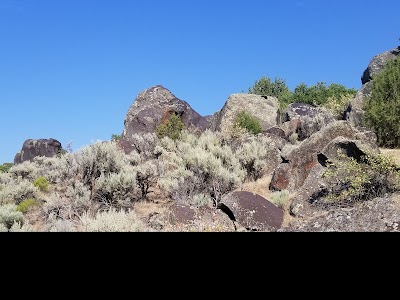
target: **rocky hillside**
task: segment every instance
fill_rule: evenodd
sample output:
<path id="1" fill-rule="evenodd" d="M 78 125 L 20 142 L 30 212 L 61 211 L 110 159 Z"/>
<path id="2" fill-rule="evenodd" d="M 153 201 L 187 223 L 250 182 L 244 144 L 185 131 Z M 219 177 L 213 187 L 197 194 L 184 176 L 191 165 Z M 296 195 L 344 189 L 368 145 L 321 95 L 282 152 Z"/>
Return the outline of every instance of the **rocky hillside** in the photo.
<path id="1" fill-rule="evenodd" d="M 361 126 L 363 95 L 368 94 L 368 87 L 387 61 L 397 56 L 400 51 L 395 49 L 374 58 L 361 79 L 364 85 L 346 111 L 346 120 L 339 120 L 327 109 L 302 103 L 292 103 L 283 110 L 277 98 L 266 95 L 236 94 L 229 96 L 223 108 L 212 116 L 203 117 L 193 110 L 187 102 L 179 99 L 163 86 L 150 87 L 138 95 L 126 116 L 121 140 L 93 144 L 73 153 L 67 153 L 57 140 L 27 140 L 16 157 L 14 166 L 7 172 L 0 174 L 0 231 L 69 231 L 73 232 L 92 231 L 259 231 L 268 232 L 309 231 L 399 231 L 400 213 L 400 167 L 380 152 L 374 132 Z M 169 130 L 177 130 L 171 124 L 172 116 L 177 116 L 184 128 L 176 139 L 168 135 Z M 167 126 L 166 136 L 160 136 L 158 127 Z M 244 117 L 238 120 L 240 112 Z"/>

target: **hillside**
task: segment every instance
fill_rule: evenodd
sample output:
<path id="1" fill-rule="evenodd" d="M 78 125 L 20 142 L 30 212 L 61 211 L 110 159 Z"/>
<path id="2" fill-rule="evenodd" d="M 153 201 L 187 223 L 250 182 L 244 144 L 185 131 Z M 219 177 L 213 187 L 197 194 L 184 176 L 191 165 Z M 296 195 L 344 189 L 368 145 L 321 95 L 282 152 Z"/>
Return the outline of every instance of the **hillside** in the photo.
<path id="1" fill-rule="evenodd" d="M 173 232 L 180 231 L 197 232 L 258 231 L 262 232 L 317 231 L 400 231 L 400 171 L 399 150 L 379 147 L 385 145 L 396 146 L 397 132 L 388 134 L 372 121 L 370 127 L 365 126 L 379 111 L 372 101 L 383 84 L 386 92 L 400 83 L 400 77 L 391 76 L 391 85 L 385 83 L 383 75 L 396 71 L 400 47 L 374 57 L 362 77 L 363 87 L 358 91 L 348 90 L 337 83 L 327 86 L 322 83 L 309 87 L 303 84 L 292 92 L 285 85 L 285 81 L 262 78 L 247 93 L 230 95 L 224 106 L 212 116 L 202 117 L 186 102 L 161 85 L 150 87 L 139 94 L 128 111 L 124 123 L 124 131 L 109 141 L 96 143 L 74 152 L 63 149 L 61 143 L 54 139 L 27 140 L 15 157 L 14 164 L 3 165 L 0 171 L 0 231 L 7 232 L 33 231 L 44 232 L 157 232 Z M 384 114 L 396 116 L 396 105 Z M 385 122 L 383 127 L 390 128 L 391 122 Z M 391 103 L 388 96 L 386 106 Z"/>

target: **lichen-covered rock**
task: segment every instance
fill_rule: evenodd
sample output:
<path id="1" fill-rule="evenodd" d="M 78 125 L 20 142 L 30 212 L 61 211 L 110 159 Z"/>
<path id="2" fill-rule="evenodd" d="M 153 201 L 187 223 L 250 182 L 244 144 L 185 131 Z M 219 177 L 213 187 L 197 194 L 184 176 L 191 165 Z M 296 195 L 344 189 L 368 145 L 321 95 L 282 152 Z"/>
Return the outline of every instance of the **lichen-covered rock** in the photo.
<path id="1" fill-rule="evenodd" d="M 126 116 L 124 123 L 123 140 L 130 140 L 133 135 L 147 133 L 154 133 L 159 125 L 164 123 L 174 114 L 179 116 L 187 129 L 194 132 L 203 131 L 210 127 L 210 123 L 203 117 L 193 110 L 189 104 L 173 95 L 169 90 L 159 85 L 147 89 L 139 94 L 130 108 Z"/>
<path id="2" fill-rule="evenodd" d="M 389 61 L 394 59 L 398 57 L 400 57 L 400 47 L 396 48 L 377 55 L 372 59 L 368 67 L 364 72 L 362 76 L 362 83 L 363 85 L 369 82 L 375 78 L 379 73 L 381 73 L 384 68 Z"/>
<path id="3" fill-rule="evenodd" d="M 164 227 L 166 231 L 211 231 L 232 232 L 236 230 L 233 221 L 225 214 L 219 210 L 207 207 L 198 208 L 186 205 L 175 203 L 171 205 L 166 213 L 166 217 L 169 223 Z"/>
<path id="4" fill-rule="evenodd" d="M 273 97 L 267 97 L 250 94 L 232 94 L 229 98 L 223 108 L 215 116 L 215 130 L 223 132 L 229 131 L 233 127 L 235 118 L 238 113 L 243 110 L 249 113 L 253 116 L 259 119 L 263 130 L 264 131 L 278 124 L 278 117 L 279 103 L 277 99 Z"/>
<path id="5" fill-rule="evenodd" d="M 373 200 L 357 204 L 350 208 L 336 208 L 312 218 L 297 219 L 280 231 L 295 232 L 382 232 L 400 232 L 400 217 L 399 194 L 385 197 L 373 199 Z"/>
<path id="6" fill-rule="evenodd" d="M 233 219 L 241 225 L 249 230 L 256 231 L 275 231 L 281 228 L 283 223 L 283 210 L 277 207 L 266 199 L 256 194 L 241 191 L 243 192 L 234 192 L 224 196 L 221 201 L 220 207 Z"/>
<path id="7" fill-rule="evenodd" d="M 20 152 L 17 153 L 14 159 L 14 164 L 20 164 L 26 161 L 33 161 L 33 158 L 43 156 L 48 157 L 52 157 L 58 154 L 62 150 L 62 146 L 60 142 L 56 140 L 51 138 L 52 139 L 38 139 L 40 140 L 29 139 L 25 141 Z"/>
<path id="8" fill-rule="evenodd" d="M 327 125 L 334 122 L 335 118 L 332 113 L 322 108 L 312 106 L 307 104 L 299 103 L 293 103 L 286 108 L 284 122 L 281 126 L 284 131 L 286 130 L 286 134 L 288 138 L 293 134 L 296 133 L 300 141 L 304 140 L 320 130 Z M 288 126 L 284 124 L 289 122 Z"/>

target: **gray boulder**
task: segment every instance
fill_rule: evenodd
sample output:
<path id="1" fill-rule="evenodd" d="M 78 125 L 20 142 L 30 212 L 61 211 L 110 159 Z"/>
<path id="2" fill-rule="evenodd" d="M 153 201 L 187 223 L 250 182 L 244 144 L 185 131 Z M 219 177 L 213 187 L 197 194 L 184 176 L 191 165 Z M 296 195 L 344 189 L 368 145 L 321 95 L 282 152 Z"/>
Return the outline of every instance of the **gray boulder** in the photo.
<path id="1" fill-rule="evenodd" d="M 396 48 L 377 55 L 372 59 L 368 67 L 364 72 L 361 79 L 362 79 L 362 83 L 363 85 L 369 82 L 383 70 L 385 66 L 389 61 L 394 59 L 398 57 L 400 57 L 400 46 Z"/>
<path id="2" fill-rule="evenodd" d="M 282 227 L 284 214 L 283 210 L 279 208 L 261 196 L 248 192 L 233 192 L 223 197 L 220 204 L 220 209 L 221 209 L 230 216 L 230 218 L 244 227 L 248 230 L 255 231 L 276 231 Z"/>
<path id="3" fill-rule="evenodd" d="M 358 92 L 354 99 L 352 100 L 347 109 L 345 113 L 345 119 L 350 122 L 350 124 L 356 127 L 361 127 L 363 126 L 362 121 L 363 123 L 364 109 L 364 105 L 367 98 L 371 94 L 372 90 L 373 83 L 374 82 L 370 81 L 365 84 L 362 87 Z"/>
<path id="4" fill-rule="evenodd" d="M 14 159 L 14 165 L 20 164 L 26 161 L 33 161 L 34 158 L 42 156 L 47 157 L 52 157 L 58 154 L 62 150 L 62 146 L 60 142 L 56 140 L 51 138 L 52 139 L 38 139 L 40 140 L 29 139 L 25 141 L 20 152 L 17 153 Z"/>
<path id="5" fill-rule="evenodd" d="M 279 108 L 279 104 L 277 99 L 273 97 L 269 97 L 250 94 L 233 94 L 228 99 L 222 110 L 216 113 L 214 117 L 214 129 L 217 131 L 225 132 L 230 130 L 234 124 L 234 119 L 239 112 L 244 110 L 260 120 L 263 132 L 278 124 Z"/>
<path id="6" fill-rule="evenodd" d="M 195 111 L 191 107 L 187 102 L 179 99 L 175 96 L 167 89 L 159 85 L 145 90 L 139 94 L 130 108 L 126 116 L 124 123 L 123 140 L 130 140 L 133 135 L 147 133 L 154 133 L 159 125 L 166 122 L 170 118 L 173 113 L 180 117 L 186 128 L 193 132 L 203 131 L 210 127 L 208 120 L 200 115 Z"/>

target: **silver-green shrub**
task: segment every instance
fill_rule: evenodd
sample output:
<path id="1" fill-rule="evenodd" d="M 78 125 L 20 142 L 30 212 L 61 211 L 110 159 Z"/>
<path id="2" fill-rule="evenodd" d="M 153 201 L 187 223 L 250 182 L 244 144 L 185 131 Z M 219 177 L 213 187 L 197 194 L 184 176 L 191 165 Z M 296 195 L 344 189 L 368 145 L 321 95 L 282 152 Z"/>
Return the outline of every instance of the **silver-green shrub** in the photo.
<path id="1" fill-rule="evenodd" d="M 16 206 L 11 204 L 5 204 L 7 205 L 0 206 L 0 224 L 1 224 L 9 230 L 14 224 L 14 223 L 18 222 L 21 224 L 25 223 L 24 222 L 22 213 L 17 211 Z"/>

